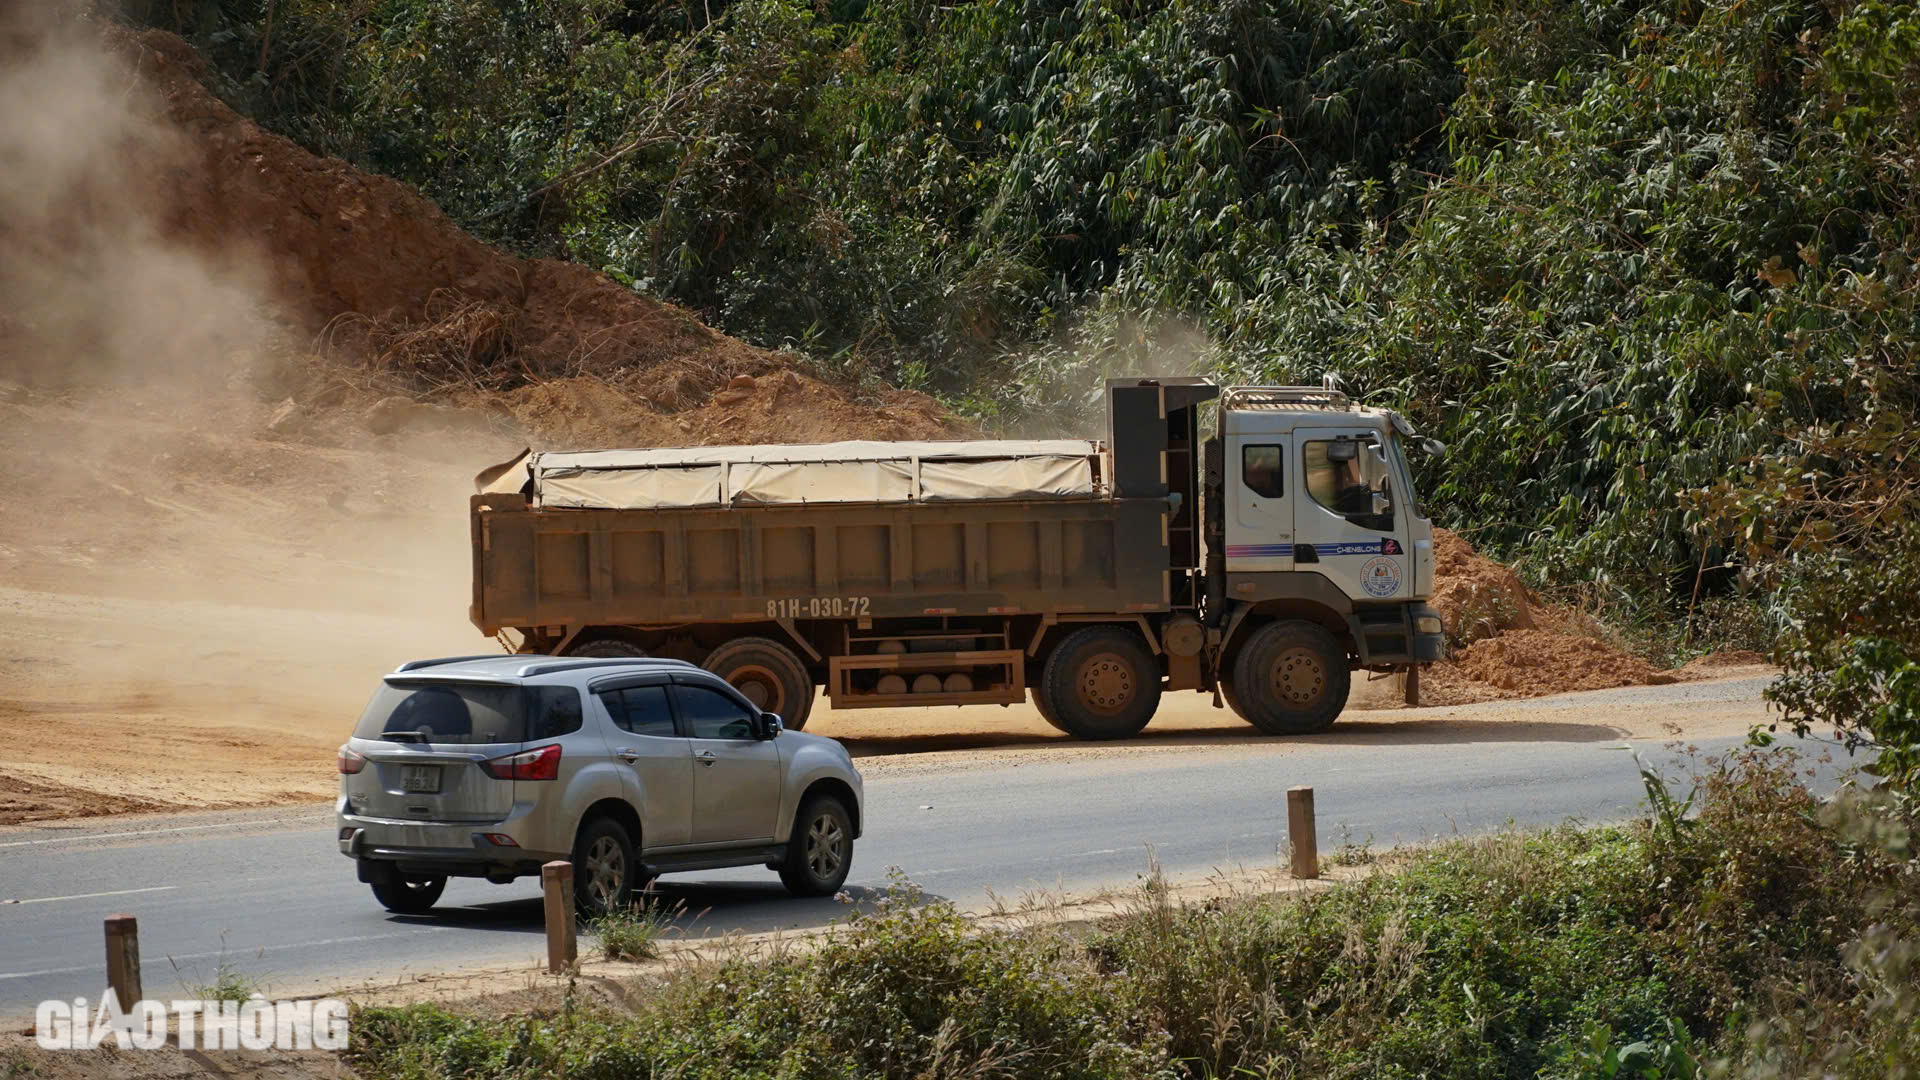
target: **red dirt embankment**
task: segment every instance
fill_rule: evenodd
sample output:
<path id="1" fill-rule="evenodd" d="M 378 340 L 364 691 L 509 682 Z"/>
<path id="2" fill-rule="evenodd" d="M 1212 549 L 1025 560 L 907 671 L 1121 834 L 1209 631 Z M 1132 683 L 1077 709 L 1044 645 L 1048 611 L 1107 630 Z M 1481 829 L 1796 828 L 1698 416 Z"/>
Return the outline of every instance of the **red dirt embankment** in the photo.
<path id="1" fill-rule="evenodd" d="M 158 240 L 246 278 L 281 323 L 332 358 L 364 365 L 384 379 L 315 381 L 316 356 L 279 359 L 305 369 L 267 381 L 292 392 L 303 421 L 317 413 L 364 412 L 380 399 L 397 396 L 485 411 L 550 446 L 687 444 L 941 437 L 961 430 L 926 395 L 883 389 L 861 400 L 794 369 L 792 356 L 760 350 L 705 326 L 684 309 L 646 297 L 581 264 L 513 256 L 473 238 L 409 185 L 309 151 L 242 118 L 203 86 L 203 64 L 188 44 L 169 33 L 107 33 L 172 138 L 148 150 L 156 167 L 133 192 Z M 370 426 L 391 428 L 396 409 L 391 402 Z"/>

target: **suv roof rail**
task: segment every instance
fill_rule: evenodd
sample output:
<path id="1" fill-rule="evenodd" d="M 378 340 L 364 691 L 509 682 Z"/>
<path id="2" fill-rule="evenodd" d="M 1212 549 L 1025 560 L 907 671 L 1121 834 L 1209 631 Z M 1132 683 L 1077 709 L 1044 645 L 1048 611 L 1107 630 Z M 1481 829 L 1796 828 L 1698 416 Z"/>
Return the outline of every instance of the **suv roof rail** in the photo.
<path id="1" fill-rule="evenodd" d="M 1288 386 L 1241 386 L 1227 388 L 1222 395 L 1220 407 L 1227 410 L 1300 406 L 1320 407 L 1345 410 L 1351 407 L 1351 400 L 1345 392 L 1324 387 Z"/>
<path id="2" fill-rule="evenodd" d="M 595 667 L 630 666 L 661 668 L 690 668 L 696 670 L 705 670 L 686 661 L 667 658 L 642 657 L 604 658 L 575 657 L 550 659 L 544 662 L 531 664 L 520 669 L 518 673 L 521 677 L 530 677 L 563 671 Z"/>
<path id="3" fill-rule="evenodd" d="M 494 653 L 443 657 L 410 661 L 402 664 L 396 668 L 394 674 L 432 667 L 464 662 L 504 658 L 504 654 Z"/>

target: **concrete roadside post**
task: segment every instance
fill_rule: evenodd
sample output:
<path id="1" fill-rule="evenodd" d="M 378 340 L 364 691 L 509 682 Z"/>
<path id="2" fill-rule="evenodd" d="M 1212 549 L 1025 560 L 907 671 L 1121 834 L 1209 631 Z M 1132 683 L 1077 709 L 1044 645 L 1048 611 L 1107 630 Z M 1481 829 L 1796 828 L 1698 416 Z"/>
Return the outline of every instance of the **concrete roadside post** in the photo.
<path id="1" fill-rule="evenodd" d="M 1316 879 L 1319 875 L 1313 789 L 1309 786 L 1294 786 L 1287 791 L 1289 836 L 1292 853 L 1292 876 L 1298 879 Z"/>
<path id="2" fill-rule="evenodd" d="M 110 916 L 105 921 L 106 966 L 109 986 L 114 993 L 123 1011 L 130 1011 L 143 996 L 136 918 L 130 914 L 121 913 Z"/>
<path id="3" fill-rule="evenodd" d="M 576 966 L 577 950 L 573 889 L 573 867 L 569 861 L 557 860 L 543 864 L 541 876 L 543 885 L 548 964 L 549 973 L 558 974 L 570 971 Z"/>

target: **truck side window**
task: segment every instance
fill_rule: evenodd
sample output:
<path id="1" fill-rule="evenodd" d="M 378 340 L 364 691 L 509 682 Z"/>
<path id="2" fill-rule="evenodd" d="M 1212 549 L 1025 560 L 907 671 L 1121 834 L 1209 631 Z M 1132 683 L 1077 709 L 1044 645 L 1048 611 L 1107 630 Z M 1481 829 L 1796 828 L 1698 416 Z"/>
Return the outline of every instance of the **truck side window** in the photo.
<path id="1" fill-rule="evenodd" d="M 1282 447 L 1277 444 L 1243 445 L 1242 480 L 1244 485 L 1256 494 L 1270 498 L 1282 498 L 1284 493 Z"/>
<path id="2" fill-rule="evenodd" d="M 746 739 L 755 737 L 754 719 L 746 710 L 732 699 L 716 691 L 699 686 L 675 685 L 672 690 L 685 727 L 686 735 L 693 738 L 712 739 Z"/>
<path id="3" fill-rule="evenodd" d="M 1368 436 L 1358 439 L 1307 441 L 1303 450 L 1303 478 L 1308 492 L 1316 503 L 1362 528 L 1390 532 L 1394 527 L 1394 509 L 1388 468 L 1376 438 Z"/>
<path id="4" fill-rule="evenodd" d="M 654 685 L 613 690 L 600 695 L 617 727 L 634 734 L 674 738 L 676 733 L 664 686 Z"/>

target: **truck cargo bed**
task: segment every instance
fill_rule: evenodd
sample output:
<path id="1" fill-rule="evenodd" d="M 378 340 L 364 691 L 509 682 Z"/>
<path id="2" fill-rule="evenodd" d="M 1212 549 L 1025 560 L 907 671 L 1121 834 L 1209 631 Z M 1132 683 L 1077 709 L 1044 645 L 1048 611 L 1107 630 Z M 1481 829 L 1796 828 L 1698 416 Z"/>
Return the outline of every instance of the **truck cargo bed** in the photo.
<path id="1" fill-rule="evenodd" d="M 525 494 L 495 493 L 473 496 L 476 564 L 473 622 L 490 635 L 502 628 L 900 617 L 931 615 L 1159 611 L 1168 608 L 1169 579 L 1164 499 L 1083 499 L 923 502 L 892 505 L 821 504 L 636 510 L 534 508 Z"/>

